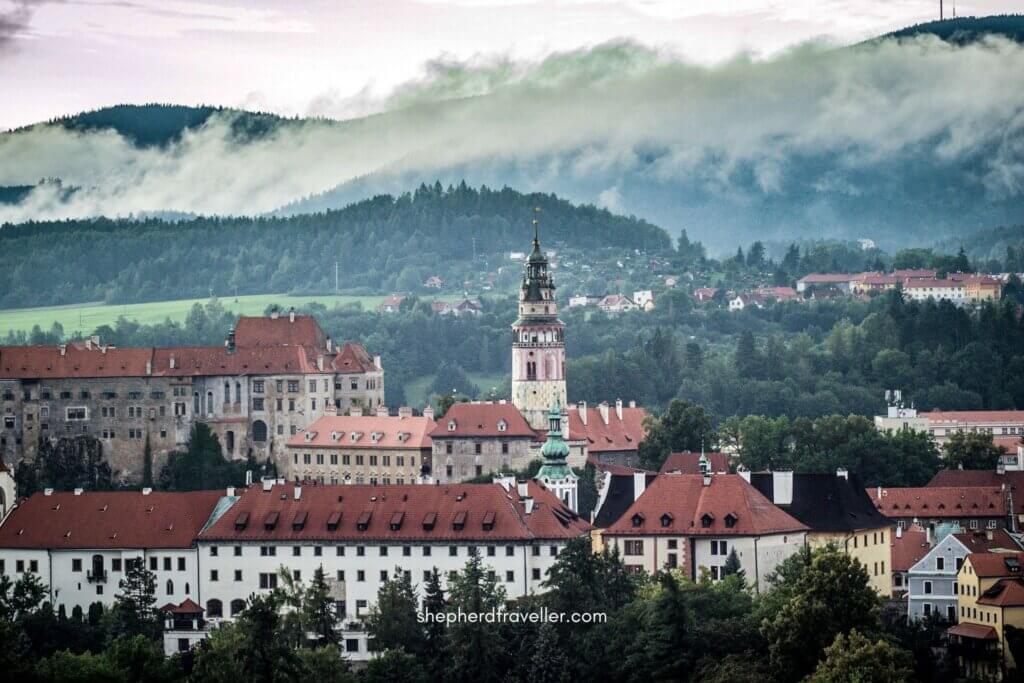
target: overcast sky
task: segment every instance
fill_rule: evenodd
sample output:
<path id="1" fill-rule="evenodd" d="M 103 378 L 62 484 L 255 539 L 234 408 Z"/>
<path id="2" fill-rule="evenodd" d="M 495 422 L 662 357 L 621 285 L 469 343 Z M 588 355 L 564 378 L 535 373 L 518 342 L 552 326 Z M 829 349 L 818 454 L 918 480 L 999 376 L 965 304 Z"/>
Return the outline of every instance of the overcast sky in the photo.
<path id="1" fill-rule="evenodd" d="M 551 53 L 625 38 L 702 63 L 714 63 L 742 51 L 766 57 L 797 43 L 818 39 L 846 43 L 938 16 L 938 0 L 501 0 L 252 0 L 233 2 L 210 0 L 0 0 L 0 129 L 117 103 L 169 102 L 187 104 L 208 103 L 293 114 L 344 117 L 360 113 L 359 103 L 378 99 L 399 84 L 422 77 L 428 63 L 439 59 L 486 60 L 500 54 L 520 60 L 538 60 Z M 958 15 L 1024 12 L 1024 0 L 965 0 L 957 4 Z"/>

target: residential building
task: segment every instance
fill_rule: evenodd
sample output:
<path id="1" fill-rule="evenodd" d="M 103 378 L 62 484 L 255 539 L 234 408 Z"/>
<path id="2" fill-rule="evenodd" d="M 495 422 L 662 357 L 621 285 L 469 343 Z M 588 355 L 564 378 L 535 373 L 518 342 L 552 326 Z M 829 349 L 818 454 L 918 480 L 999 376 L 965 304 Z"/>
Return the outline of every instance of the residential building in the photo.
<path id="1" fill-rule="evenodd" d="M 932 546 L 930 539 L 932 532 L 916 524 L 911 524 L 905 527 L 898 525 L 890 536 L 891 540 L 891 547 L 890 551 L 892 570 L 893 597 L 905 602 L 908 588 L 910 582 L 909 575 L 910 569 L 928 553 Z"/>
<path id="2" fill-rule="evenodd" d="M 964 303 L 973 304 L 979 304 L 987 302 L 996 302 L 1000 300 L 1002 292 L 1002 282 L 997 278 L 988 275 L 976 274 L 950 273 L 949 279 L 963 284 Z"/>
<path id="3" fill-rule="evenodd" d="M 635 310 L 639 307 L 628 297 L 621 294 L 611 294 L 604 297 L 597 305 L 604 312 L 612 315 Z"/>
<path id="4" fill-rule="evenodd" d="M 429 433 L 432 445 L 432 475 L 435 481 L 443 483 L 457 482 L 483 475 L 489 475 L 525 469 L 531 458 L 531 449 L 538 436 L 517 407 L 505 401 L 454 403 Z"/>
<path id="5" fill-rule="evenodd" d="M 584 402 L 569 406 L 567 411 L 568 421 L 564 437 L 570 447 L 569 465 L 577 469 L 582 469 L 590 457 L 603 464 L 615 464 L 636 468 L 639 464 L 638 448 L 646 435 L 645 419 L 648 415 L 644 408 L 637 407 L 633 400 L 626 404 L 617 399 L 613 405 L 603 402 L 591 407 Z"/>
<path id="6" fill-rule="evenodd" d="M 290 313 L 286 316 L 242 317 L 221 346 L 122 349 L 102 344 L 98 338 L 58 346 L 0 347 L 0 401 L 4 420 L 0 434 L 0 454 L 10 463 L 35 458 L 40 441 L 87 434 L 102 441 L 103 454 L 118 479 L 137 482 L 142 475 L 144 443 L 149 440 L 157 472 L 169 452 L 184 445 L 195 422 L 207 423 L 217 435 L 228 458 L 273 457 L 283 469 L 287 439 L 326 413 L 329 405 L 343 413 L 355 405 L 375 408 L 384 403 L 384 374 L 379 357 L 371 357 L 359 343 L 336 346 L 312 317 Z"/>
<path id="7" fill-rule="evenodd" d="M 693 292 L 693 296 L 697 303 L 705 303 L 712 300 L 719 290 L 716 288 L 700 287 L 702 288 L 696 288 Z"/>
<path id="8" fill-rule="evenodd" d="M 1024 437 L 1024 410 L 1005 410 L 947 411 L 935 410 L 924 412 L 891 403 L 886 416 L 874 416 L 875 425 L 881 431 L 892 431 L 909 430 L 929 433 L 937 444 L 942 445 L 953 435 L 959 433 L 974 433 L 991 434 L 994 438 L 1005 437 Z"/>
<path id="9" fill-rule="evenodd" d="M 187 598 L 179 604 L 167 603 L 160 610 L 164 620 L 163 642 L 165 655 L 169 657 L 177 653 L 182 653 L 191 650 L 207 637 L 210 626 L 204 618 L 204 609 L 191 599 Z"/>
<path id="10" fill-rule="evenodd" d="M 503 477 L 498 483 L 425 486 L 303 486 L 271 484 L 246 488 L 228 511 L 213 520 L 196 540 L 203 569 L 202 596 L 207 618 L 236 616 L 249 596 L 272 590 L 283 567 L 296 581 L 308 582 L 318 568 L 325 572 L 342 626 L 342 643 L 347 657 L 359 661 L 370 657 L 363 620 L 373 606 L 380 588 L 398 571 L 406 574 L 421 597 L 428 575 L 437 569 L 445 586 L 475 553 L 511 599 L 543 591 L 545 576 L 570 538 L 588 535 L 590 527 L 536 481 L 521 482 Z"/>
<path id="11" fill-rule="evenodd" d="M 436 275 L 432 275 L 425 280 L 423 284 L 424 288 L 441 289 L 444 285 L 444 281 L 441 277 Z"/>
<path id="12" fill-rule="evenodd" d="M 519 295 L 518 318 L 513 324 L 512 363 L 512 402 L 534 429 L 546 428 L 547 412 L 551 405 L 567 405 L 565 365 L 565 350 L 564 323 L 559 319 L 553 279 L 548 270 L 548 260 L 540 247 L 537 221 L 534 220 L 535 233 L 532 250 L 527 260 Z"/>
<path id="13" fill-rule="evenodd" d="M 57 609 L 63 608 L 69 615 L 76 606 L 87 612 L 93 602 L 111 607 L 126 572 L 132 562 L 141 562 L 156 574 L 156 596 L 159 601 L 179 603 L 187 599 L 201 600 L 199 560 L 195 547 L 195 538 L 216 508 L 231 497 L 233 491 L 167 492 L 140 491 L 56 492 L 48 489 L 18 503 L 0 526 L 0 571 L 15 582 L 25 573 L 34 573 L 47 588 L 47 600 Z"/>
<path id="14" fill-rule="evenodd" d="M 383 313 L 397 313 L 400 309 L 402 303 L 406 300 L 407 296 L 394 294 L 385 298 L 378 307 L 378 310 Z"/>
<path id="15" fill-rule="evenodd" d="M 642 310 L 649 311 L 654 308 L 654 293 L 650 290 L 640 290 L 633 293 L 633 303 Z"/>
<path id="16" fill-rule="evenodd" d="M 395 484 L 416 483 L 430 477 L 432 445 L 430 434 L 437 425 L 430 416 L 413 416 L 410 408 L 401 408 L 397 416 L 388 415 L 386 407 L 382 405 L 376 415 L 326 415 L 289 439 L 286 478 L 296 481 L 316 481 L 322 484 Z"/>
<path id="17" fill-rule="evenodd" d="M 767 578 L 781 562 L 804 546 L 808 528 L 790 515 L 774 505 L 741 476 L 733 474 L 713 474 L 708 467 L 703 475 L 663 474 L 656 477 L 624 514 L 603 533 L 603 543 L 618 549 L 628 570 L 654 572 L 666 568 L 679 568 L 693 580 L 706 576 L 713 580 L 723 579 L 723 568 L 730 553 L 735 551 L 748 581 L 758 590 L 767 589 Z"/>
<path id="18" fill-rule="evenodd" d="M 966 557 L 957 576 L 958 617 L 959 623 L 946 630 L 950 637 L 950 654 L 956 659 L 961 676 L 977 680 L 1003 680 L 1004 674 L 1017 669 L 1017 663 L 1007 642 L 1006 627 L 1024 628 L 1024 586 L 1021 582 L 1021 564 L 1024 559 L 1024 553 L 972 553 Z"/>
<path id="19" fill-rule="evenodd" d="M 586 306 L 596 305 L 604 297 L 599 295 L 580 294 L 576 294 L 571 296 L 568 303 L 569 308 L 588 307 Z"/>
<path id="20" fill-rule="evenodd" d="M 779 508 L 807 527 L 807 543 L 812 549 L 832 545 L 854 558 L 867 570 L 871 585 L 879 595 L 887 597 L 892 593 L 891 535 L 895 524 L 878 511 L 866 493 L 858 478 L 843 469 L 833 474 L 778 472 L 741 473 L 758 491 Z"/>
<path id="21" fill-rule="evenodd" d="M 750 307 L 759 308 L 763 308 L 764 304 L 763 298 L 753 293 L 747 292 L 741 292 L 729 300 L 728 306 L 728 310 L 733 312 L 740 311 Z"/>
<path id="22" fill-rule="evenodd" d="M 730 463 L 728 454 L 720 452 L 697 453 L 688 451 L 672 453 L 665 460 L 660 469 L 661 474 L 669 473 L 698 474 L 702 473 L 701 466 L 701 458 L 706 459 L 713 473 L 720 474 L 726 474 L 730 472 Z"/>
<path id="23" fill-rule="evenodd" d="M 933 530 L 941 523 L 955 523 L 970 531 L 1006 528 L 1010 516 L 1006 491 L 999 487 L 943 487 L 929 486 L 900 488 L 872 487 L 867 492 L 878 511 L 898 526 L 905 528 L 914 523 Z"/>
<path id="24" fill-rule="evenodd" d="M 940 525 L 933 536 L 928 534 L 934 540 L 926 555 L 916 562 L 908 571 L 907 597 L 909 619 L 915 621 L 934 616 L 955 624 L 958 620 L 958 589 L 957 578 L 965 558 L 972 553 L 993 552 L 1019 552 L 1023 549 L 1018 539 L 1003 529 L 966 533 L 961 527 L 953 525 Z"/>
<path id="25" fill-rule="evenodd" d="M 907 299 L 918 301 L 925 301 L 930 299 L 936 301 L 947 301 L 958 306 L 963 305 L 966 301 L 966 291 L 964 282 L 948 279 L 920 279 L 906 281 L 903 285 L 903 296 Z"/>
<path id="26" fill-rule="evenodd" d="M 799 279 L 796 284 L 796 291 L 801 294 L 814 289 L 837 289 L 847 294 L 851 292 L 853 287 L 853 283 L 861 278 L 863 274 L 835 273 L 816 273 L 809 274 Z"/>
<path id="27" fill-rule="evenodd" d="M 603 531 L 617 522 L 654 480 L 658 473 L 615 465 L 595 464 L 598 474 L 598 499 L 592 514 L 592 536 L 595 552 L 600 552 L 603 548 Z"/>
<path id="28" fill-rule="evenodd" d="M 998 488 L 1005 492 L 1010 516 L 1010 530 L 1015 531 L 1024 528 L 1024 473 L 1018 464 L 1000 466 L 995 470 L 940 470 L 927 485 L 931 487 L 979 487 Z M 1016 455 L 1006 455 L 1002 460 L 1017 464 L 1022 460 L 1019 450 Z"/>

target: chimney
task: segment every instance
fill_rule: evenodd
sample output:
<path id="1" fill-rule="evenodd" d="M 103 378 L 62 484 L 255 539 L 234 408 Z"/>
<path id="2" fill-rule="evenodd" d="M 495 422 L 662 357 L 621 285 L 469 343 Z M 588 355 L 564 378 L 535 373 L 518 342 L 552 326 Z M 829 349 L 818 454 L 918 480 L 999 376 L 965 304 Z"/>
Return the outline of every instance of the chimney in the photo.
<path id="1" fill-rule="evenodd" d="M 363 415 L 363 411 L 362 406 L 357 404 L 353 404 L 350 408 L 349 412 L 351 416 L 356 417 L 360 417 Z"/>
<path id="2" fill-rule="evenodd" d="M 585 428 L 587 425 L 587 403 L 584 401 L 580 401 L 578 404 L 578 413 L 581 421 Z"/>
<path id="3" fill-rule="evenodd" d="M 844 479 L 848 480 L 848 471 L 844 468 L 837 468 L 836 472 L 836 476 Z"/>
<path id="4" fill-rule="evenodd" d="M 707 471 L 703 472 L 702 477 L 702 482 L 703 486 L 710 486 L 712 479 L 713 474 L 709 467 Z"/>
<path id="5" fill-rule="evenodd" d="M 434 420 L 434 411 L 431 405 L 428 404 L 422 411 L 422 415 L 428 419 Z"/>
<path id="6" fill-rule="evenodd" d="M 151 359 L 147 359 L 146 364 L 146 374 L 147 376 L 152 375 L 152 361 Z"/>
<path id="7" fill-rule="evenodd" d="M 623 420 L 622 419 L 622 415 L 623 403 L 621 399 L 616 399 L 615 408 L 615 412 L 619 421 Z"/>
<path id="8" fill-rule="evenodd" d="M 526 481 L 517 481 L 517 492 L 520 497 L 524 498 L 528 496 L 528 485 Z"/>
<path id="9" fill-rule="evenodd" d="M 142 495 L 147 496 L 151 494 L 152 492 L 152 488 L 148 487 L 146 487 L 142 489 Z"/>
<path id="10" fill-rule="evenodd" d="M 54 489 L 52 488 L 44 488 L 44 496 L 52 496 Z"/>
<path id="11" fill-rule="evenodd" d="M 225 344 L 227 349 L 228 353 L 234 353 L 236 348 L 236 343 L 235 332 L 234 327 L 230 327 L 227 335 Z"/>
<path id="12" fill-rule="evenodd" d="M 607 402 L 602 401 L 598 406 L 600 415 L 603 423 L 606 425 L 609 423 L 609 406 Z"/>
<path id="13" fill-rule="evenodd" d="M 751 471 L 741 465 L 737 469 L 737 473 L 749 484 L 751 480 Z"/>
<path id="14" fill-rule="evenodd" d="M 253 474 L 252 470 L 247 470 L 245 476 L 245 482 L 246 486 L 251 486 L 253 482 Z"/>
<path id="15" fill-rule="evenodd" d="M 408 418 L 412 417 L 412 411 L 411 407 L 407 406 L 400 406 L 398 410 L 398 416 L 401 418 Z"/>
<path id="16" fill-rule="evenodd" d="M 646 488 L 646 472 L 633 472 L 633 501 L 636 501 L 644 492 Z"/>
<path id="17" fill-rule="evenodd" d="M 388 407 L 383 404 L 379 404 L 376 410 L 376 417 L 389 417 Z"/>
<path id="18" fill-rule="evenodd" d="M 301 497 L 302 490 L 301 486 L 297 485 L 294 488 L 294 500 L 298 501 Z"/>
<path id="19" fill-rule="evenodd" d="M 986 532 L 986 536 L 989 541 L 993 540 L 993 531 L 991 530 L 987 530 Z"/>
<path id="20" fill-rule="evenodd" d="M 903 534 L 903 527 L 898 525 L 897 524 L 896 531 L 896 537 L 897 539 L 901 539 Z"/>
<path id="21" fill-rule="evenodd" d="M 235 488 L 236 487 L 230 486 L 226 488 L 226 496 L 229 497 L 234 497 L 235 495 Z"/>
<path id="22" fill-rule="evenodd" d="M 176 360 L 174 356 L 175 355 L 171 355 L 169 359 L 169 368 L 173 370 L 174 369 L 176 368 Z"/>
<path id="23" fill-rule="evenodd" d="M 59 344 L 59 351 L 61 356 L 65 356 L 66 354 L 66 350 L 67 348 L 65 344 L 61 344 L 60 346 Z"/>
<path id="24" fill-rule="evenodd" d="M 324 356 L 322 355 L 318 355 L 317 358 L 317 363 L 318 371 L 323 372 L 324 368 Z"/>
<path id="25" fill-rule="evenodd" d="M 996 471 L 999 476 L 1005 474 L 1006 468 L 1005 462 L 1001 459 L 997 462 Z"/>
<path id="26" fill-rule="evenodd" d="M 80 496 L 83 492 L 83 488 L 75 488 L 73 492 L 75 496 Z M 143 493 L 145 496 L 146 491 L 144 488 Z"/>
<path id="27" fill-rule="evenodd" d="M 290 307 L 289 312 L 289 320 L 290 324 L 295 322 L 295 318 L 296 316 L 294 307 Z"/>
<path id="28" fill-rule="evenodd" d="M 930 547 L 932 544 L 932 528 L 930 525 L 925 527 L 926 535 L 926 542 Z"/>
<path id="29" fill-rule="evenodd" d="M 271 319 L 276 320 L 279 318 L 280 314 L 279 307 L 278 309 L 276 306 L 272 309 L 271 314 Z"/>
<path id="30" fill-rule="evenodd" d="M 793 501 L 793 471 L 783 471 L 781 472 L 772 472 L 773 484 L 773 503 L 777 505 L 790 505 Z"/>
<path id="31" fill-rule="evenodd" d="M 326 349 L 328 353 L 332 353 L 333 351 L 333 342 L 330 336 L 329 335 L 326 339 Z"/>
<path id="32" fill-rule="evenodd" d="M 525 514 L 530 515 L 532 514 L 534 507 L 534 499 L 529 496 L 522 498 L 525 510 Z"/>
<path id="33" fill-rule="evenodd" d="M 630 409 L 631 408 L 636 408 L 636 401 L 634 400 L 630 400 L 628 405 Z"/>
<path id="34" fill-rule="evenodd" d="M 501 485 L 507 494 L 515 483 L 515 477 L 512 475 L 499 474 L 494 476 L 493 483 Z"/>
<path id="35" fill-rule="evenodd" d="M 382 364 L 382 360 L 380 355 L 375 355 L 373 358 L 375 367 L 379 370 L 383 370 Z"/>

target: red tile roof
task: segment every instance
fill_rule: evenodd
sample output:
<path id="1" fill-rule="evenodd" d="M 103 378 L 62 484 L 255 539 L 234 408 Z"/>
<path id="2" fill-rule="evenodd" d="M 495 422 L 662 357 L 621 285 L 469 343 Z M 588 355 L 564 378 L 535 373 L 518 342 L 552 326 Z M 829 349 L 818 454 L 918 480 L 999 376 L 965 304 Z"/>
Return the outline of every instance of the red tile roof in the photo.
<path id="1" fill-rule="evenodd" d="M 1020 576 L 1019 568 L 1024 562 L 1024 553 L 1020 552 L 1010 553 L 994 553 L 984 552 L 970 554 L 967 558 L 970 562 L 976 575 L 983 578 Z M 1015 559 L 1017 566 L 1017 571 L 1011 568 Z"/>
<path id="2" fill-rule="evenodd" d="M 683 535 L 746 536 L 808 531 L 807 527 L 773 504 L 738 474 L 717 474 L 712 476 L 710 485 L 704 486 L 702 475 L 674 474 L 661 474 L 605 533 L 609 535 L 631 536 L 640 535 Z M 666 513 L 671 515 L 670 525 L 663 527 L 661 519 Z M 633 518 L 639 514 L 642 518 L 641 526 L 633 526 Z M 706 515 L 711 520 L 710 526 L 705 527 L 702 520 Z M 731 527 L 726 520 L 730 515 L 735 520 Z"/>
<path id="3" fill-rule="evenodd" d="M 1005 529 L 959 533 L 953 535 L 971 552 L 990 552 L 998 550 L 1020 551 L 1021 547 Z"/>
<path id="4" fill-rule="evenodd" d="M 1017 607 L 1024 606 L 1024 583 L 1018 578 L 1001 580 L 985 591 L 977 600 L 977 604 L 1004 607 Z"/>
<path id="5" fill-rule="evenodd" d="M 630 476 L 636 473 L 655 474 L 654 472 L 640 468 L 636 468 L 603 461 L 593 454 L 588 454 L 587 459 L 587 464 L 591 465 L 600 472 L 608 472 L 613 475 Z"/>
<path id="6" fill-rule="evenodd" d="M 96 347 L 90 343 L 88 347 L 83 344 L 69 344 L 64 347 L 64 354 L 59 346 L 28 346 L 0 347 L 0 377 L 7 379 L 98 378 L 132 376 L 146 376 L 148 364 L 152 359 L 154 350 L 142 348 L 123 349 L 108 347 Z"/>
<path id="7" fill-rule="evenodd" d="M 0 529 L 0 548 L 102 549 L 107 548 L 189 548 L 224 493 L 220 491 L 176 492 L 84 492 L 78 495 L 64 491 L 50 494 L 37 493 L 14 508 Z"/>
<path id="8" fill-rule="evenodd" d="M 893 572 L 906 572 L 919 561 L 931 550 L 925 529 L 915 525 L 902 531 L 900 537 L 891 532 L 891 567 Z"/>
<path id="9" fill-rule="evenodd" d="M 1004 492 L 999 487 L 968 486 L 955 487 L 930 487 L 896 488 L 872 487 L 865 489 L 878 510 L 884 515 L 890 518 L 923 517 L 997 517 L 1006 515 L 1006 500 Z"/>
<path id="10" fill-rule="evenodd" d="M 374 360 L 361 344 L 347 341 L 333 359 L 332 366 L 336 372 L 344 374 L 349 373 L 358 373 L 371 372 L 377 370 Z"/>
<path id="11" fill-rule="evenodd" d="M 565 539 L 588 533 L 591 527 L 567 508 L 549 491 L 535 481 L 527 483 L 528 493 L 536 501 L 532 513 L 528 514 L 515 486 L 508 491 L 500 484 L 412 485 L 373 486 L 369 485 L 304 485 L 297 501 L 293 484 L 275 485 L 266 491 L 259 485 L 244 489 L 237 503 L 201 534 L 200 540 L 295 541 L 305 540 L 422 542 L 517 541 Z"/>
<path id="12" fill-rule="evenodd" d="M 569 423 L 568 440 L 573 441 L 586 440 L 588 453 L 627 451 L 635 451 L 647 433 L 643 423 L 647 413 L 644 408 L 622 407 L 622 419 L 618 417 L 614 406 L 607 407 L 608 423 L 603 422 L 600 407 L 586 407 L 586 425 L 582 420 L 579 406 L 569 406 L 568 411 Z"/>
<path id="13" fill-rule="evenodd" d="M 536 434 L 516 407 L 510 403 L 478 402 L 454 403 L 442 418 L 437 421 L 437 425 L 430 434 L 431 438 L 496 437 L 525 437 L 536 438 Z"/>
<path id="14" fill-rule="evenodd" d="M 933 269 L 900 269 L 892 271 L 891 275 L 903 279 L 907 279 L 924 278 L 928 279 L 933 278 L 937 275 L 937 271 Z"/>
<path id="15" fill-rule="evenodd" d="M 162 608 L 162 611 L 178 614 L 200 614 L 204 611 L 202 607 L 189 598 L 186 598 L 183 602 L 178 605 L 169 604 Z"/>
<path id="16" fill-rule="evenodd" d="M 660 468 L 660 473 L 675 472 L 686 474 L 702 474 L 698 463 L 702 454 L 686 451 L 677 453 L 671 453 Z M 709 452 L 705 454 L 711 467 L 711 472 L 724 473 L 729 473 L 729 458 L 727 454 L 719 452 Z"/>
<path id="17" fill-rule="evenodd" d="M 947 411 L 933 410 L 919 413 L 919 415 L 926 418 L 933 424 L 944 423 L 976 422 L 1013 423 L 1024 424 L 1024 410 L 990 411 Z"/>
<path id="18" fill-rule="evenodd" d="M 402 417 L 396 416 L 324 416 L 317 420 L 304 431 L 290 438 L 287 445 L 294 448 L 399 449 L 415 449 L 430 448 L 432 443 L 429 433 L 437 426 L 433 420 L 419 416 Z"/>
<path id="19" fill-rule="evenodd" d="M 993 640 L 998 639 L 998 635 L 996 631 L 993 627 L 967 622 L 963 622 L 949 628 L 946 632 L 949 634 L 968 638 L 984 640 Z"/>
<path id="20" fill-rule="evenodd" d="M 850 282 L 858 279 L 862 276 L 858 274 L 830 273 L 813 273 L 800 278 L 799 282 L 810 284 L 821 283 L 841 283 Z"/>
<path id="21" fill-rule="evenodd" d="M 235 326 L 236 347 L 241 348 L 264 346 L 304 346 L 316 349 L 326 349 L 326 336 L 314 317 L 307 315 L 294 315 L 294 322 L 287 313 L 278 317 L 240 317 Z"/>
<path id="22" fill-rule="evenodd" d="M 319 372 L 315 358 L 311 361 L 303 346 L 290 346 L 239 348 L 232 352 L 221 346 L 158 348 L 154 350 L 153 375 L 175 377 L 214 375 L 304 374 Z"/>
<path id="23" fill-rule="evenodd" d="M 994 470 L 941 470 L 936 473 L 927 485 L 929 487 L 985 487 L 998 488 L 1005 484 L 1015 487 L 1019 486 L 1024 487 L 1024 472 L 1012 471 L 1001 474 Z"/>

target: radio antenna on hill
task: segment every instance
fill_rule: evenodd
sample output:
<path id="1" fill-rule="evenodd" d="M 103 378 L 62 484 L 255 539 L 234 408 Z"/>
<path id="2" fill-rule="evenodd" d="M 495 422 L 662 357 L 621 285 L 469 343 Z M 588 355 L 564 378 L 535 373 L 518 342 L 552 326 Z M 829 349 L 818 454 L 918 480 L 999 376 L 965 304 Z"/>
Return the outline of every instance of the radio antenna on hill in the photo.
<path id="1" fill-rule="evenodd" d="M 943 0 L 940 0 L 939 5 L 940 3 L 940 21 L 944 19 L 944 13 Z"/>

